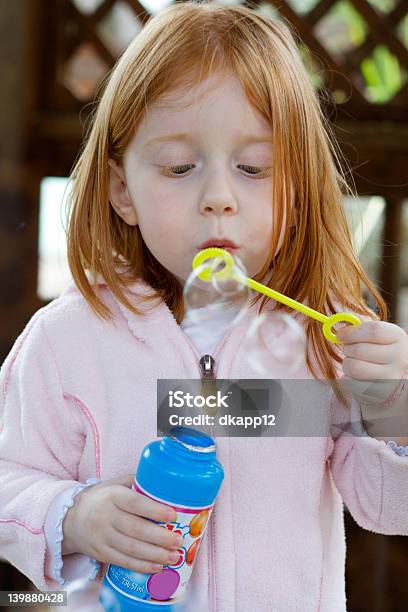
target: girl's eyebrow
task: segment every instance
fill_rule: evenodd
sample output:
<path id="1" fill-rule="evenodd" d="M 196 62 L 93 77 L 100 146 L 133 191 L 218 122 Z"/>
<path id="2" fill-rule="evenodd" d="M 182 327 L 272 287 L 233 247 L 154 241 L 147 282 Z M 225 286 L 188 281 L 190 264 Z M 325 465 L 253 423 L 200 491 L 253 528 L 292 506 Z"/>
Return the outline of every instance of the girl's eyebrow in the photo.
<path id="1" fill-rule="evenodd" d="M 152 139 L 143 145 L 143 149 L 157 143 L 167 141 L 176 141 L 193 142 L 194 140 L 189 134 L 185 133 L 178 133 L 170 135 L 166 135 Z M 248 135 L 242 135 L 237 141 L 238 144 L 245 144 L 251 142 L 267 142 L 272 143 L 272 136 L 258 136 L 252 135 L 246 134 Z"/>

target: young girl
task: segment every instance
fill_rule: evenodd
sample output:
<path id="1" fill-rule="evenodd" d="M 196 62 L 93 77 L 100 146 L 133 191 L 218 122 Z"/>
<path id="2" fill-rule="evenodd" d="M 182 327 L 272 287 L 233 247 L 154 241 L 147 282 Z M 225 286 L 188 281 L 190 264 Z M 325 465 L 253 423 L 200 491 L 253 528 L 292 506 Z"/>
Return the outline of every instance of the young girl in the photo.
<path id="1" fill-rule="evenodd" d="M 328 315 L 339 309 L 357 313 L 363 321 L 359 327 L 348 326 L 342 330 L 343 354 L 323 337 L 320 323 L 303 319 L 308 351 L 292 378 L 330 380 L 322 387 L 320 403 L 328 421 L 384 416 L 398 404 L 403 422 L 408 421 L 407 395 L 403 383 L 408 363 L 407 336 L 402 329 L 386 321 L 386 306 L 355 258 L 341 202 L 345 184 L 317 99 L 287 26 L 244 7 L 189 2 L 174 4 L 151 19 L 118 61 L 101 98 L 87 142 L 73 171 L 68 256 L 74 282 L 56 299 L 35 313 L 15 343 L 1 370 L 3 428 L 0 438 L 0 553 L 42 590 L 66 588 L 77 578 L 89 578 L 88 600 L 96 611 L 99 590 L 108 562 L 145 573 L 156 572 L 171 561 L 180 543 L 177 536 L 150 521 L 172 520 L 174 511 L 129 489 L 142 447 L 156 438 L 156 383 L 160 378 L 181 379 L 201 377 L 200 358 L 207 353 L 213 357 L 213 374 L 218 378 L 240 379 L 258 377 L 248 362 L 243 339 L 249 324 L 261 313 L 285 308 L 257 293 L 242 320 L 232 328 L 214 324 L 198 341 L 200 329 L 186 323 L 182 291 L 196 253 L 208 242 L 229 240 L 250 276 Z M 190 583 L 209 612 L 345 611 L 345 548 L 342 500 L 361 527 L 384 534 L 408 535 L 407 495 L 408 457 L 402 456 L 408 440 L 355 436 L 340 431 L 329 437 L 219 438 L 217 452 L 225 472 L 224 482 L 198 555 Z M 388 399 L 372 393 L 370 402 L 348 404 L 337 380 L 343 375 L 351 380 L 393 379 L 395 391 Z M 379 304 L 379 317 L 370 310 L 360 294 L 363 282 Z M 271 378 L 277 376 L 271 359 Z"/>

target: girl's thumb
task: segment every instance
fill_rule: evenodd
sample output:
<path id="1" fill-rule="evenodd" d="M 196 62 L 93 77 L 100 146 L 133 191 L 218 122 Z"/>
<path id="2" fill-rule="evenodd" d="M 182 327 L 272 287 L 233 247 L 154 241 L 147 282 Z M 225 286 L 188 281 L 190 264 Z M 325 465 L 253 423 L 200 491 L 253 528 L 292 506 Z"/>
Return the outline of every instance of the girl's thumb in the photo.
<path id="1" fill-rule="evenodd" d="M 134 480 L 134 474 L 126 474 L 128 475 L 123 475 L 119 477 L 109 480 L 109 484 L 118 484 L 131 488 L 132 485 Z"/>

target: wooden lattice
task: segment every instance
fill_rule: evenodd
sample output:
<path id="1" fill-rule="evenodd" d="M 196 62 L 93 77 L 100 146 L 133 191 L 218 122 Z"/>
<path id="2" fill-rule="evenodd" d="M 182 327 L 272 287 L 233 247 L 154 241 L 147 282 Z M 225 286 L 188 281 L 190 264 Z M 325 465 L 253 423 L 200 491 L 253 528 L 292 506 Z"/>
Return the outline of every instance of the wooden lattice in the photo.
<path id="1" fill-rule="evenodd" d="M 318 2 L 311 0 L 302 4 L 301 0 L 243 0 L 242 4 L 258 11 L 287 19 L 295 28 L 300 38 L 309 50 L 322 85 L 332 94 L 333 101 L 349 115 L 359 119 L 384 119 L 405 122 L 408 97 L 408 0 L 322 0 Z M 49 28 L 43 40 L 47 48 L 43 51 L 49 68 L 45 73 L 51 76 L 46 85 L 42 106 L 43 110 L 64 111 L 74 110 L 93 98 L 99 82 L 111 67 L 129 40 L 119 40 L 126 24 L 130 35 L 135 36 L 150 16 L 148 10 L 136 0 L 46 0 Z M 398 78 L 396 89 L 381 103 L 371 99 L 366 77 L 362 70 L 364 63 L 373 62 L 373 56 L 379 48 L 388 61 L 393 62 Z M 352 11 L 365 32 L 364 40 L 341 53 L 334 51 L 331 44 L 330 17 L 339 8 Z M 120 15 L 122 20 L 115 35 L 114 27 L 108 28 Z M 391 9 L 386 12 L 375 8 L 382 5 Z M 303 11 L 304 5 L 315 5 L 308 11 Z"/>
<path id="2" fill-rule="evenodd" d="M 346 83 L 350 84 L 351 94 L 345 105 L 351 113 L 361 119 L 379 118 L 398 119 L 406 120 L 406 107 L 408 100 L 408 82 L 406 78 L 408 71 L 408 48 L 400 39 L 397 34 L 398 25 L 408 16 L 408 1 L 400 0 L 388 14 L 381 13 L 373 8 L 372 4 L 366 0 L 349 0 L 352 5 L 366 24 L 368 32 L 364 42 L 342 57 L 341 61 L 336 60 L 323 44 L 317 38 L 315 32 L 316 25 L 322 20 L 337 2 L 333 0 L 320 0 L 310 12 L 301 16 L 291 7 L 289 2 L 284 0 L 269 0 L 283 16 L 295 26 L 302 40 L 306 43 L 313 54 L 322 59 L 326 67 L 331 71 L 330 78 L 330 90 L 337 88 L 344 89 Z M 405 85 L 385 104 L 380 106 L 372 104 L 362 90 L 363 81 L 361 70 L 361 62 L 371 54 L 377 45 L 385 46 L 397 59 L 405 79 Z"/>

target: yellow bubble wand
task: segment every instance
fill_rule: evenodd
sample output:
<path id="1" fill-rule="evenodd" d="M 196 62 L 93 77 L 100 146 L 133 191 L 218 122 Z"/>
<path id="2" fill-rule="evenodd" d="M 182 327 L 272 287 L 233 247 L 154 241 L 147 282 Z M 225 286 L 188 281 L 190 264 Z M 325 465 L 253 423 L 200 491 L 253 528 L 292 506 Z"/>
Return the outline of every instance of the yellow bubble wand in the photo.
<path id="1" fill-rule="evenodd" d="M 361 325 L 361 320 L 353 314 L 349 313 L 336 313 L 330 316 L 325 315 L 258 282 L 246 276 L 239 270 L 235 264 L 233 256 L 227 250 L 217 247 L 210 247 L 199 252 L 194 258 L 192 264 L 192 269 L 194 270 L 208 259 L 215 258 L 222 260 L 214 263 L 218 265 L 223 262 L 225 265 L 223 269 L 217 272 L 214 271 L 215 266 L 205 268 L 199 273 L 198 277 L 205 282 L 210 282 L 213 274 L 217 278 L 221 280 L 227 280 L 232 278 L 254 290 L 274 299 L 322 323 L 323 325 L 323 333 L 327 340 L 336 344 L 341 344 L 337 337 L 332 331 L 332 326 L 341 322 L 349 323 L 356 326 Z"/>

